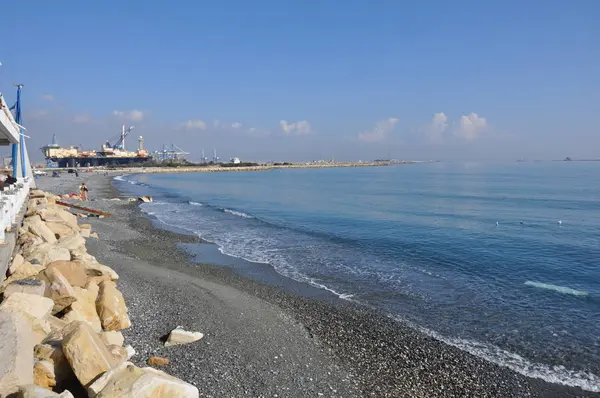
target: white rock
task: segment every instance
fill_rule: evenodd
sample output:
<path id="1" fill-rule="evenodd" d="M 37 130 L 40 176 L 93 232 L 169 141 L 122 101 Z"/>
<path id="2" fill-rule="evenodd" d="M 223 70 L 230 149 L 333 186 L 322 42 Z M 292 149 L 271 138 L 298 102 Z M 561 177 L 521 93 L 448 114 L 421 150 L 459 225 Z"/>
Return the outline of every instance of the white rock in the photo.
<path id="1" fill-rule="evenodd" d="M 180 326 L 176 327 L 178 328 L 173 329 L 169 335 L 167 340 L 164 345 L 165 347 L 170 346 L 190 343 L 202 339 L 204 336 L 204 334 L 199 332 L 194 332 L 186 331 Z"/>
<path id="2" fill-rule="evenodd" d="M 106 372 L 92 383 L 88 388 L 88 393 L 89 397 L 115 398 L 121 397 L 138 398 L 161 397 L 194 398 L 199 397 L 199 392 L 197 388 L 192 385 L 158 370 L 151 368 L 138 368 L 130 362 L 124 362 Z"/>
<path id="3" fill-rule="evenodd" d="M 18 398 L 74 398 L 72 394 L 69 391 L 65 391 L 59 394 L 33 384 L 21 386 L 19 388 Z"/>
<path id="4" fill-rule="evenodd" d="M 22 311 L 38 319 L 43 320 L 47 319 L 50 316 L 54 303 L 51 299 L 37 295 L 15 292 L 5 299 L 0 306 L 0 311 L 9 312 L 18 312 Z"/>
<path id="5" fill-rule="evenodd" d="M 127 360 L 131 359 L 136 353 L 135 349 L 130 345 L 128 345 L 124 347 L 126 349 L 127 353 Z"/>
<path id="6" fill-rule="evenodd" d="M 33 383 L 33 364 L 34 364 L 32 352 L 33 343 L 31 334 L 27 323 L 19 314 L 11 313 L 0 313 L 0 396 L 5 397 L 18 391 L 18 385 L 29 384 Z"/>
<path id="7" fill-rule="evenodd" d="M 77 250 L 85 246 L 85 239 L 81 235 L 77 234 L 75 235 L 69 236 L 59 239 L 57 246 L 60 247 L 65 248 L 71 251 Z"/>

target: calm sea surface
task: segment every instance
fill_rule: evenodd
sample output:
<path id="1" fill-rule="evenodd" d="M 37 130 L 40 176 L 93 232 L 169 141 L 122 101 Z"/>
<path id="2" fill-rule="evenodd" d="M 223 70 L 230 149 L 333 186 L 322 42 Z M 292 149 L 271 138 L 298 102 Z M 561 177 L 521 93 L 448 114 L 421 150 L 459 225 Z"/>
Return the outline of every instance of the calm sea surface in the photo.
<path id="1" fill-rule="evenodd" d="M 144 211 L 167 225 L 177 227 L 215 243 L 225 254 L 268 265 L 286 277 L 330 291 L 342 298 L 374 306 L 450 344 L 531 376 L 600 392 L 600 176 L 600 163 L 555 162 L 494 165 L 475 163 L 434 163 L 385 167 L 277 170 L 266 172 L 163 174 L 117 177 L 116 185 L 131 192 L 154 195 L 154 203 L 143 205 Z"/>

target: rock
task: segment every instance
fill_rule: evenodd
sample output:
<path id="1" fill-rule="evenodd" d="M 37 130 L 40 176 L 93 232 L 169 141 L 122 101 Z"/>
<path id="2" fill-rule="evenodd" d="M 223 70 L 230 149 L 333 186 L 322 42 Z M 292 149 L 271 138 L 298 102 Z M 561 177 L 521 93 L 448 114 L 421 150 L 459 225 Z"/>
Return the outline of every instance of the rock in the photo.
<path id="1" fill-rule="evenodd" d="M 28 232 L 20 233 L 20 235 L 16 242 L 18 247 L 19 253 L 28 253 L 34 250 L 35 247 L 45 243 L 42 239 Z"/>
<path id="2" fill-rule="evenodd" d="M 33 358 L 31 351 L 33 345 L 28 324 L 18 313 L 12 313 L 0 312 L 0 354 L 0 396 L 5 397 L 13 393 L 17 392 L 19 385 L 29 384 L 33 383 Z"/>
<path id="3" fill-rule="evenodd" d="M 2 284 L 2 291 L 10 284 L 15 281 L 24 280 L 38 275 L 45 267 L 39 264 L 33 264 L 28 261 L 26 261 L 17 271 L 6 279 Z"/>
<path id="4" fill-rule="evenodd" d="M 80 235 L 85 238 L 89 238 L 91 233 L 90 229 L 83 229 L 80 231 Z"/>
<path id="5" fill-rule="evenodd" d="M 123 345 L 124 341 L 124 337 L 120 331 L 104 331 L 100 332 L 100 338 L 104 341 L 107 346 L 112 345 L 124 346 Z"/>
<path id="6" fill-rule="evenodd" d="M 38 215 L 36 215 L 25 219 L 24 225 L 29 231 L 35 235 L 40 237 L 46 242 L 52 244 L 58 242 L 54 234 L 46 225 Z"/>
<path id="7" fill-rule="evenodd" d="M 141 196 L 143 197 L 138 197 L 138 201 L 146 203 L 148 203 L 152 202 L 152 197 L 150 196 Z"/>
<path id="8" fill-rule="evenodd" d="M 127 351 L 127 358 L 128 360 L 132 358 L 136 353 L 135 349 L 130 345 L 128 345 L 124 347 Z"/>
<path id="9" fill-rule="evenodd" d="M 190 343 L 202 339 L 204 336 L 204 334 L 199 332 L 192 332 L 186 331 L 179 325 L 178 327 L 172 330 L 169 335 L 164 345 L 165 347 L 170 346 Z"/>
<path id="10" fill-rule="evenodd" d="M 69 283 L 73 286 L 85 287 L 87 283 L 87 276 L 84 268 L 82 262 L 76 261 L 56 261 L 48 264 L 48 268 L 52 267 L 57 269 L 66 278 Z"/>
<path id="11" fill-rule="evenodd" d="M 61 220 L 62 221 L 46 221 L 47 226 L 55 235 L 59 239 L 70 236 L 74 235 L 78 231 L 73 230 L 68 224 Z"/>
<path id="12" fill-rule="evenodd" d="M 78 232 L 76 235 L 68 236 L 59 240 L 57 246 L 68 249 L 70 251 L 74 251 L 79 249 L 85 246 L 85 240 Z"/>
<path id="13" fill-rule="evenodd" d="M 98 233 L 94 232 L 90 234 L 90 238 L 99 239 Z"/>
<path id="14" fill-rule="evenodd" d="M 4 300 L 0 306 L 0 311 L 9 312 L 21 312 L 21 311 L 30 315 L 37 319 L 44 320 L 49 316 L 54 305 L 53 301 L 51 299 L 37 295 L 15 292 Z"/>
<path id="15" fill-rule="evenodd" d="M 156 356 L 152 356 L 148 358 L 147 363 L 148 365 L 153 366 L 163 366 L 169 364 L 169 359 L 167 358 Z"/>
<path id="16" fill-rule="evenodd" d="M 62 342 L 57 340 L 56 340 L 41 344 L 37 344 L 34 348 L 34 357 L 39 361 L 47 361 L 52 364 L 54 377 L 56 384 L 60 386 L 66 381 L 74 378 L 74 374 L 62 350 Z"/>
<path id="17" fill-rule="evenodd" d="M 75 250 L 70 250 L 70 257 L 71 261 L 79 261 L 83 263 L 91 262 L 95 258 L 87 253 L 87 249 L 83 246 Z"/>
<path id="18" fill-rule="evenodd" d="M 89 230 L 93 229 L 92 228 L 91 224 L 79 224 L 79 228 L 81 231 L 85 229 Z"/>
<path id="19" fill-rule="evenodd" d="M 18 271 L 18 270 L 25 262 L 25 260 L 21 254 L 17 253 L 13 258 L 13 259 L 9 268 L 9 274 L 13 274 Z"/>
<path id="20" fill-rule="evenodd" d="M 102 329 L 101 321 L 96 310 L 96 301 L 98 297 L 99 287 L 94 283 L 88 283 L 85 289 L 78 287 L 73 287 L 77 301 L 71 304 L 70 310 L 63 316 L 63 320 L 69 323 L 73 321 L 85 321 L 95 332 L 100 332 Z"/>
<path id="21" fill-rule="evenodd" d="M 54 304 L 52 313 L 55 314 L 63 310 L 77 300 L 72 286 L 57 268 L 49 266 L 37 276 L 39 279 L 47 283 L 45 294 L 45 296 L 53 300 Z"/>
<path id="22" fill-rule="evenodd" d="M 17 398 L 74 398 L 72 394 L 68 390 L 58 394 L 38 386 L 31 384 L 30 385 L 20 386 Z"/>
<path id="23" fill-rule="evenodd" d="M 71 255 L 68 249 L 61 247 L 56 246 L 48 243 L 43 243 L 39 245 L 34 246 L 24 254 L 25 259 L 31 262 L 35 259 L 42 265 L 45 266 L 52 262 L 62 260 L 67 261 L 71 259 Z"/>
<path id="24" fill-rule="evenodd" d="M 59 331 L 63 329 L 68 323 L 62 319 L 60 319 L 56 317 L 51 315 L 47 320 L 50 327 L 52 331 Z"/>
<path id="25" fill-rule="evenodd" d="M 112 281 L 118 280 L 119 276 L 113 269 L 107 266 L 97 263 L 84 262 L 83 266 L 88 277 L 89 278 L 94 278 L 101 281 L 106 280 L 114 280 Z"/>
<path id="26" fill-rule="evenodd" d="M 44 296 L 45 291 L 46 287 L 46 283 L 37 279 L 23 279 L 11 282 L 4 290 L 4 298 L 8 297 L 14 293 L 23 293 L 36 295 L 40 296 Z"/>
<path id="27" fill-rule="evenodd" d="M 116 345 L 108 345 L 107 347 L 109 351 L 117 363 L 120 363 L 128 359 L 128 353 L 126 348 Z"/>
<path id="28" fill-rule="evenodd" d="M 88 393 L 90 397 L 114 398 L 121 397 L 139 398 L 146 397 L 163 397 L 194 398 L 199 397 L 199 392 L 197 388 L 192 385 L 158 370 L 150 368 L 138 368 L 130 362 L 125 362 L 120 365 L 112 369 L 104 374 L 88 387 Z"/>
<path id="29" fill-rule="evenodd" d="M 77 223 L 77 217 L 63 208 L 60 208 L 53 212 L 54 215 L 66 223 L 73 229 L 77 231 L 79 230 Z"/>
<path id="30" fill-rule="evenodd" d="M 86 323 L 81 321 L 76 321 L 69 324 L 65 329 L 63 342 L 62 346 L 64 355 L 71 366 L 77 378 L 84 387 L 88 387 L 89 384 L 101 374 L 107 371 L 117 364 L 109 351 L 95 331 Z"/>
<path id="31" fill-rule="evenodd" d="M 52 363 L 46 360 L 43 360 L 35 362 L 33 370 L 33 380 L 34 384 L 43 388 L 50 390 L 56 385 L 56 379 L 54 373 L 54 367 Z"/>
<path id="32" fill-rule="evenodd" d="M 119 330 L 131 327 L 131 323 L 127 313 L 127 308 L 125 304 L 125 301 L 120 291 L 118 291 L 115 283 L 111 281 L 102 281 L 99 286 L 99 294 L 96 303 L 97 312 L 101 320 L 103 328 L 106 330 Z"/>

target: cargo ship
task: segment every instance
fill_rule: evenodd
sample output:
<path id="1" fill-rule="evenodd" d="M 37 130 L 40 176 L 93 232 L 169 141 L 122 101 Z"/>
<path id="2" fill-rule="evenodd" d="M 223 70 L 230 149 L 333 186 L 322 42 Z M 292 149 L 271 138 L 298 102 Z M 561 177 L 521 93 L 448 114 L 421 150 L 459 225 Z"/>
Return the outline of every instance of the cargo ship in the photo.
<path id="1" fill-rule="evenodd" d="M 123 124 L 120 137 L 113 146 L 107 141 L 101 145 L 100 151 L 92 150 L 83 151 L 80 147 L 73 146 L 65 148 L 58 145 L 56 141 L 56 133 L 53 137 L 52 143 L 41 148 L 47 162 L 51 162 L 62 168 L 71 167 L 81 167 L 112 166 L 138 164 L 147 162 L 152 159 L 151 155 L 143 148 L 143 136 L 138 137 L 138 149 L 135 151 L 127 151 L 125 148 L 125 138 L 132 130 L 133 126 L 126 129 Z"/>

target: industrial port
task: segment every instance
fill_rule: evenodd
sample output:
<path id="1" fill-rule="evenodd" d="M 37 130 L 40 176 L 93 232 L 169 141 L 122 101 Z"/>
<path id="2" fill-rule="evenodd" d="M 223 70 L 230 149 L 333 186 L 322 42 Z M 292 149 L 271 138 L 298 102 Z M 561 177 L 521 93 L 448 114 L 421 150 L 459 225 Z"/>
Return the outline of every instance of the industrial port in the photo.
<path id="1" fill-rule="evenodd" d="M 128 151 L 125 145 L 127 137 L 135 127 L 133 126 L 127 128 L 122 125 L 120 134 L 113 145 L 109 140 L 101 145 L 100 150 L 85 150 L 76 146 L 63 147 L 58 145 L 56 133 L 53 136 L 52 143 L 41 148 L 45 158 L 47 167 L 57 167 L 61 168 L 72 167 L 120 166 L 133 165 L 143 165 L 151 161 L 159 163 L 169 160 L 183 161 L 189 153 L 174 144 L 168 147 L 164 145 L 161 151 L 148 152 L 144 147 L 144 140 L 142 136 L 137 137 L 138 144 L 136 151 Z"/>

